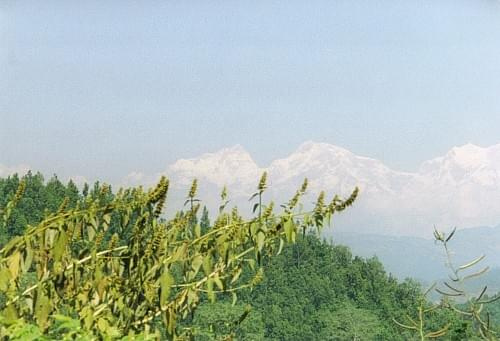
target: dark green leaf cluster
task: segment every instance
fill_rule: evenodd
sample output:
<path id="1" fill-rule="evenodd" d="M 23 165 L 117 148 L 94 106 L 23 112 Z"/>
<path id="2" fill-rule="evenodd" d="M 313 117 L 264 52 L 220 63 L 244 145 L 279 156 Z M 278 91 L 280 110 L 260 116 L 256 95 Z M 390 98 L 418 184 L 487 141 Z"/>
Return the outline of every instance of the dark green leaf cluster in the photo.
<path id="1" fill-rule="evenodd" d="M 65 185 L 55 175 L 45 183 L 44 177 L 39 173 L 28 172 L 25 176 L 20 177 L 16 174 L 5 178 L 0 178 L 0 208 L 6 207 L 9 202 L 16 197 L 21 183 L 24 186 L 22 195 L 18 199 L 9 216 L 8 221 L 4 222 L 0 225 L 0 246 L 12 237 L 22 235 L 28 225 L 33 225 L 41 221 L 46 214 L 56 212 L 60 209 L 72 208 L 76 206 L 77 202 L 81 200 L 82 196 L 74 182 L 70 181 Z M 65 207 L 60 207 L 63 203 Z"/>

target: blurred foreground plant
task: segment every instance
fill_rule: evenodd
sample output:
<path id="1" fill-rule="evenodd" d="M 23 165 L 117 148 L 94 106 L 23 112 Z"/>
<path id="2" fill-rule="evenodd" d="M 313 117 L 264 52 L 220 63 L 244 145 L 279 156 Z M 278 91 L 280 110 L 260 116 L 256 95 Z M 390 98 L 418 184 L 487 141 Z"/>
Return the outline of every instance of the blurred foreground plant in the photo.
<path id="1" fill-rule="evenodd" d="M 307 181 L 280 213 L 275 213 L 273 203 L 263 205 L 262 195 L 267 187 L 265 172 L 258 185 L 254 210 L 259 215 L 249 220 L 244 220 L 235 207 L 229 213 L 225 210 L 227 192 L 223 191 L 220 211 L 212 226 L 203 231 L 197 220 L 201 201 L 196 197 L 197 183 L 195 179 L 186 199 L 187 210 L 177 212 L 171 220 L 160 218 L 166 202 L 169 181 L 163 176 L 155 188 L 148 191 L 138 188 L 121 190 L 110 199 L 110 186 L 100 185 L 101 196 L 88 196 L 74 208 L 68 209 L 63 203 L 58 212 L 48 216 L 36 226 L 28 226 L 24 235 L 13 238 L 0 251 L 0 297 L 0 334 L 0 338 L 21 339 L 27 335 L 35 335 L 38 340 L 51 335 L 57 338 L 100 339 L 138 339 L 159 338 L 161 330 L 168 339 L 188 339 L 192 336 L 189 328 L 180 328 L 178 322 L 192 315 L 204 295 L 213 302 L 219 293 L 231 293 L 235 303 L 238 290 L 256 285 L 262 277 L 261 259 L 279 253 L 285 242 L 294 242 L 297 232 L 312 227 L 320 228 L 333 214 L 353 204 L 358 192 L 357 187 L 346 201 L 335 196 L 330 203 L 325 203 L 324 193 L 320 194 L 313 212 L 303 212 L 296 209 L 297 203 L 306 190 Z M 0 230 L 7 224 L 9 213 L 18 198 L 18 194 L 2 212 Z M 252 272 L 253 276 L 240 276 L 244 272 Z M 242 277 L 251 279 L 242 283 Z"/>

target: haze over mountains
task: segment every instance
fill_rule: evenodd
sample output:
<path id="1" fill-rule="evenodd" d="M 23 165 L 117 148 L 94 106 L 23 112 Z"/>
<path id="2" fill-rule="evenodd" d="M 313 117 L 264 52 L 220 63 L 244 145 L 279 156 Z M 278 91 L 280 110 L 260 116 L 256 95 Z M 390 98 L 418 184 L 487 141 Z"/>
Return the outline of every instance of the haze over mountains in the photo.
<path id="1" fill-rule="evenodd" d="M 500 156 L 500 144 L 485 148 L 469 144 L 453 148 L 443 156 L 425 161 L 416 172 L 404 172 L 392 169 L 379 160 L 357 155 L 343 148 L 326 143 L 306 142 L 286 158 L 274 160 L 268 167 L 260 167 L 243 147 L 239 145 L 189 159 L 181 159 L 170 165 L 160 174 L 131 173 L 123 180 L 122 185 L 153 185 L 161 174 L 166 174 L 171 180 L 171 190 L 168 197 L 167 210 L 173 211 L 181 207 L 193 178 L 199 179 L 199 197 L 212 212 L 216 212 L 220 190 L 227 184 L 232 205 L 236 205 L 248 213 L 252 205 L 248 199 L 254 191 L 262 172 L 267 171 L 269 175 L 269 186 L 265 199 L 281 203 L 287 201 L 301 184 L 305 176 L 309 179 L 308 195 L 304 200 L 305 205 L 312 205 L 321 189 L 330 195 L 337 193 L 347 196 L 356 185 L 361 189 L 359 198 L 353 207 L 334 218 L 334 229 L 324 229 L 324 236 L 336 243 L 348 245 L 355 254 L 367 257 L 377 255 L 389 271 L 401 278 L 411 276 L 428 282 L 446 276 L 445 259 L 441 249 L 432 242 L 432 232 L 434 225 L 441 230 L 449 231 L 453 227 L 472 228 L 457 232 L 453 247 L 457 255 L 457 262 L 466 262 L 484 253 L 487 257 L 484 263 L 492 267 L 500 267 Z M 0 177 L 16 172 L 25 173 L 29 166 L 8 167 L 0 165 Z M 500 290 L 500 270 L 495 271 L 491 285 Z M 80 184 L 87 180 L 83 178 L 77 180 Z"/>
<path id="2" fill-rule="evenodd" d="M 443 251 L 432 239 L 433 226 L 449 232 L 453 227 L 468 228 L 457 232 L 451 245 L 456 264 L 463 264 L 485 253 L 486 258 L 482 263 L 496 269 L 482 281 L 491 287 L 500 290 L 499 271 L 500 229 L 500 144 L 486 148 L 479 147 L 471 144 L 453 148 L 444 155 L 424 162 L 416 172 L 403 172 L 392 169 L 375 159 L 357 155 L 343 148 L 326 143 L 306 142 L 286 158 L 275 160 L 267 167 L 259 167 L 248 153 L 239 145 L 212 153 L 206 153 L 197 158 L 178 160 L 164 171 L 172 180 L 174 198 L 169 199 L 171 203 L 178 201 L 184 196 L 193 178 L 199 178 L 200 196 L 210 208 L 215 209 L 217 202 L 205 199 L 217 198 L 223 185 L 227 185 L 234 205 L 251 208 L 248 198 L 254 191 L 259 178 L 264 170 L 269 173 L 269 189 L 268 198 L 284 203 L 301 184 L 305 176 L 309 179 L 309 196 L 304 201 L 312 203 L 321 189 L 330 194 L 348 195 L 355 186 L 359 186 L 361 190 L 359 199 L 354 206 L 334 219 L 334 228 L 324 230 L 324 236 L 336 243 L 348 245 L 354 254 L 369 257 L 376 255 L 383 263 L 388 271 L 400 278 L 411 277 L 430 283 L 446 277 L 448 272 L 445 265 L 446 258 Z M 139 180 L 144 181 L 148 178 L 141 175 Z"/>
<path id="3" fill-rule="evenodd" d="M 195 158 L 178 160 L 164 171 L 172 180 L 174 191 L 186 191 L 193 178 L 199 178 L 200 196 L 210 207 L 217 204 L 208 198 L 217 198 L 223 185 L 227 185 L 233 204 L 249 206 L 247 199 L 253 192 L 262 172 L 267 171 L 269 175 L 269 188 L 268 199 L 285 202 L 300 185 L 305 176 L 310 180 L 308 203 L 313 201 L 321 189 L 330 194 L 348 195 L 355 186 L 359 186 L 362 192 L 354 208 L 336 220 L 338 227 L 346 231 L 419 236 L 430 238 L 433 226 L 447 230 L 455 226 L 462 228 L 474 226 L 493 226 L 500 223 L 500 144 L 485 148 L 469 144 L 453 148 L 443 156 L 424 162 L 416 172 L 404 172 L 392 169 L 375 159 L 357 155 L 343 148 L 328 143 L 304 142 L 295 152 L 285 158 L 275 160 L 267 167 L 261 167 L 254 162 L 250 154 L 240 145 L 223 149 L 214 153 L 207 153 Z M 131 184 L 152 182 L 159 175 L 151 176 L 134 172 L 127 177 L 126 182 Z"/>
<path id="4" fill-rule="evenodd" d="M 359 198 L 352 209 L 335 218 L 336 228 L 346 232 L 415 236 L 431 238 L 433 226 L 449 231 L 452 227 L 464 228 L 476 226 L 496 226 L 500 221 L 500 144 L 485 148 L 469 144 L 453 148 L 443 156 L 423 162 L 416 172 L 405 172 L 392 169 L 379 160 L 355 154 L 346 149 L 329 144 L 308 141 L 299 146 L 297 150 L 285 158 L 274 160 L 266 167 L 259 166 L 242 146 L 238 145 L 189 159 L 180 159 L 158 174 L 146 174 L 140 171 L 133 172 L 124 178 L 119 185 L 153 185 L 161 174 L 165 174 L 171 179 L 170 206 L 173 210 L 181 205 L 193 177 L 199 179 L 199 196 L 210 209 L 214 210 L 218 205 L 219 194 L 223 186 L 227 185 L 232 205 L 237 205 L 248 212 L 251 205 L 248 201 L 263 171 L 267 171 L 269 175 L 269 187 L 265 198 L 280 203 L 288 201 L 306 176 L 309 180 L 309 196 L 304 199 L 305 205 L 312 204 L 321 189 L 330 195 L 337 194 L 347 196 L 356 185 L 361 189 Z M 10 167 L 0 165 L 0 177 L 16 172 L 25 173 L 29 166 Z M 87 180 L 80 176 L 74 179 L 80 184 Z"/>
<path id="5" fill-rule="evenodd" d="M 326 231 L 325 237 L 334 243 L 349 246 L 353 254 L 365 257 L 377 256 L 386 270 L 401 279 L 408 277 L 420 280 L 428 284 L 441 279 L 446 279 L 450 271 L 446 265 L 447 258 L 442 246 L 430 239 L 408 236 L 392 236 L 372 234 L 364 234 L 334 231 Z M 473 279 L 466 284 L 480 290 L 475 284 L 486 284 L 494 292 L 500 291 L 500 226 L 494 227 L 478 227 L 458 230 L 449 244 L 453 264 L 457 266 L 466 264 L 482 255 L 486 258 L 468 272 L 475 272 L 487 266 L 493 269 L 478 280 Z"/>

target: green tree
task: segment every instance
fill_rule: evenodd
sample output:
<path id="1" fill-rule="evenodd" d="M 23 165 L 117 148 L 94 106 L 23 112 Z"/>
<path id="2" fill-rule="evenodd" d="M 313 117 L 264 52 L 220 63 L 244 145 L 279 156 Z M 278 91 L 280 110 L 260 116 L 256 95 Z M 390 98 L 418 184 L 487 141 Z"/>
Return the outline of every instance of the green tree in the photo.
<path id="1" fill-rule="evenodd" d="M 247 307 L 240 305 L 233 305 L 228 302 L 216 302 L 201 305 L 195 312 L 192 324 L 195 329 L 193 332 L 195 340 L 200 341 L 218 340 L 224 338 L 232 337 L 238 340 L 257 341 L 264 340 L 264 324 L 262 314 L 255 310 L 247 310 Z"/>
<path id="2" fill-rule="evenodd" d="M 376 314 L 366 309 L 360 309 L 349 303 L 343 303 L 333 311 L 325 309 L 318 311 L 315 317 L 318 331 L 317 336 L 317 340 L 333 341 L 350 340 L 354 341 L 365 340 L 384 340 L 384 335 L 385 331 L 381 322 Z"/>
<path id="3" fill-rule="evenodd" d="M 203 209 L 202 214 L 200 220 L 200 226 L 202 233 L 207 233 L 210 228 L 210 222 L 208 208 L 207 210 L 206 206 L 203 206 Z"/>
<path id="4" fill-rule="evenodd" d="M 339 307 L 345 307 L 354 314 L 359 313 L 361 321 L 368 315 L 376 318 L 369 321 L 377 325 L 374 329 L 379 340 L 402 340 L 409 334 L 402 331 L 392 322 L 392 318 L 410 313 L 418 303 L 421 288 L 415 281 L 400 282 L 385 273 L 378 259 L 363 259 L 352 255 L 348 248 L 341 246 L 334 246 L 312 234 L 307 234 L 303 237 L 298 237 L 296 243 L 285 248 L 279 256 L 271 258 L 267 264 L 263 282 L 250 292 L 241 293 L 238 302 L 242 304 L 251 304 L 254 311 L 259 311 L 264 318 L 266 339 L 277 340 L 319 340 L 318 335 L 333 333 L 331 329 L 322 331 L 326 323 L 320 323 L 320 317 L 324 320 L 328 314 L 341 314 Z M 295 257 L 300 254 L 300 263 Z"/>

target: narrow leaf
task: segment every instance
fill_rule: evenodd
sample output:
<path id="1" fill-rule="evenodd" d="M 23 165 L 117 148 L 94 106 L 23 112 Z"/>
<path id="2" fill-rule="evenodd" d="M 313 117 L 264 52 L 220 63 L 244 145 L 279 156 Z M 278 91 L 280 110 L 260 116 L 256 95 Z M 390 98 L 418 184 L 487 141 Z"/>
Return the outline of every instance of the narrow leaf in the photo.
<path id="1" fill-rule="evenodd" d="M 481 255 L 481 256 L 474 260 L 464 265 L 463 265 L 458 268 L 458 271 L 466 269 L 478 263 L 484 259 L 485 257 L 485 255 Z"/>
<path id="2" fill-rule="evenodd" d="M 445 242 L 447 242 L 452 238 L 456 231 L 456 226 L 447 238 L 446 238 Z"/>
<path id="3" fill-rule="evenodd" d="M 477 272 L 470 275 L 464 277 L 463 279 L 464 281 L 466 280 L 480 276 L 485 273 L 489 270 L 489 267 L 485 267 L 485 268 Z"/>

